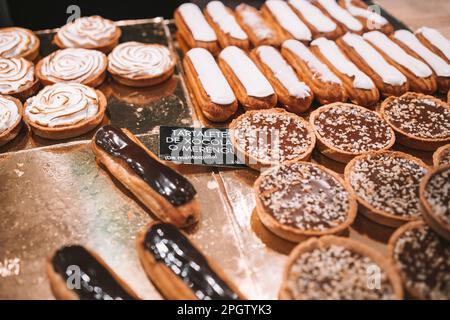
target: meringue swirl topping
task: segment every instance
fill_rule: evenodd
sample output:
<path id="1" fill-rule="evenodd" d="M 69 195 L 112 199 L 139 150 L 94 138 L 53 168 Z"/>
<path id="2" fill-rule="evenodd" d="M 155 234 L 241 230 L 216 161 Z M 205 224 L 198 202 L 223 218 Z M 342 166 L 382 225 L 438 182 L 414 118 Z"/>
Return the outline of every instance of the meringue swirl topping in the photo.
<path id="1" fill-rule="evenodd" d="M 40 67 L 41 74 L 51 81 L 56 83 L 59 82 L 68 82 L 85 83 L 98 76 L 103 73 L 106 67 L 107 63 L 106 55 L 99 51 L 79 48 L 69 48 L 67 49 L 59 50 L 44 59 Z"/>
<path id="2" fill-rule="evenodd" d="M 13 59 L 0 58 L 0 94 L 11 94 L 15 93 L 19 91 L 23 88 L 31 86 L 35 82 L 34 64 L 22 58 L 11 58 Z"/>
<path id="3" fill-rule="evenodd" d="M 33 49 L 36 45 L 38 41 L 37 37 L 30 31 L 26 29 L 20 28 L 14 27 L 16 28 L 8 28 L 0 29 L 0 57 L 7 58 L 14 58 L 23 56 L 26 52 Z"/>
<path id="4" fill-rule="evenodd" d="M 0 134 L 1 134 L 9 129 L 15 125 L 20 117 L 18 108 L 15 102 L 2 96 L 0 96 Z"/>
<path id="5" fill-rule="evenodd" d="M 108 57 L 109 61 L 109 71 L 114 74 L 133 79 L 144 79 L 161 75 L 174 67 L 175 62 L 169 49 L 163 45 L 153 44 L 148 44 L 136 42 L 127 42 L 117 46 Z"/>
<path id="6" fill-rule="evenodd" d="M 77 19 L 72 22 L 65 25 L 58 31 L 57 35 L 61 43 L 67 48 L 94 48 L 105 44 L 113 40 L 118 34 L 118 29 L 113 21 L 97 16 L 92 16 L 88 17 L 84 17 Z"/>
<path id="7" fill-rule="evenodd" d="M 31 121 L 39 125 L 49 127 L 58 127 L 74 125 L 80 122 L 88 120 L 95 117 L 99 110 L 99 97 L 94 89 L 84 85 L 76 83 L 58 83 L 53 85 L 45 87 L 37 96 L 28 99 L 25 108 L 25 115 Z"/>

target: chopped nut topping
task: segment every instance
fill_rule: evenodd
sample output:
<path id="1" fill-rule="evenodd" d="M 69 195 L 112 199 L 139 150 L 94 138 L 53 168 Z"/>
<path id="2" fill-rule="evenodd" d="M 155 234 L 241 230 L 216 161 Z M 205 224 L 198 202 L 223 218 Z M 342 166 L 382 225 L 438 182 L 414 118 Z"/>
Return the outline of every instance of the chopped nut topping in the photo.
<path id="1" fill-rule="evenodd" d="M 270 214 L 281 224 L 303 230 L 324 231 L 339 226 L 347 220 L 349 207 L 349 195 L 343 184 L 333 176 L 314 164 L 306 163 L 294 163 L 290 164 L 285 164 L 271 171 L 265 176 L 260 185 L 259 192 L 259 196 L 265 210 Z"/>
<path id="2" fill-rule="evenodd" d="M 335 148 L 347 152 L 358 153 L 380 150 L 388 146 L 394 133 L 386 122 L 375 112 L 354 106 L 344 105 L 336 105 L 321 112 L 315 120 L 314 125 L 321 139 Z"/>
<path id="3" fill-rule="evenodd" d="M 362 199 L 375 208 L 397 216 L 406 217 L 417 217 L 421 216 L 420 200 L 419 195 L 420 182 L 427 172 L 427 169 L 418 163 L 397 153 L 387 152 L 382 152 L 364 157 L 356 161 L 350 173 L 349 182 L 352 187 L 355 191 L 358 197 Z"/>
<path id="4" fill-rule="evenodd" d="M 303 253 L 292 266 L 288 278 L 288 286 L 294 298 L 304 297 L 308 299 L 353 300 L 356 299 L 365 299 L 374 300 L 395 298 L 394 292 L 385 272 L 370 258 L 349 250 L 340 246 L 333 245 L 326 248 L 317 248 L 309 252 Z M 379 269 L 379 287 L 372 287 L 370 284 L 372 273 L 374 269 Z"/>
<path id="5" fill-rule="evenodd" d="M 450 243 L 437 235 L 427 225 L 422 225 L 421 227 L 407 231 L 401 236 L 395 244 L 394 251 L 394 257 L 398 265 L 406 278 L 406 287 L 412 289 L 426 299 L 431 299 L 435 300 L 440 299 L 446 300 L 450 299 Z"/>

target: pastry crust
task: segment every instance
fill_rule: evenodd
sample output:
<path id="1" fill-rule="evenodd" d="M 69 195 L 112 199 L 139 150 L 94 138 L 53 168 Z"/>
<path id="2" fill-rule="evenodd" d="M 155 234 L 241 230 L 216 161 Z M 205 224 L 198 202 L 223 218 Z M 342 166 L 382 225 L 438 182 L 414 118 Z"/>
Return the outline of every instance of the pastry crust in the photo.
<path id="1" fill-rule="evenodd" d="M 391 237 L 388 244 L 388 252 L 389 258 L 392 262 L 394 266 L 401 278 L 405 289 L 410 297 L 415 300 L 426 300 L 426 297 L 422 296 L 416 289 L 412 287 L 407 285 L 409 279 L 408 278 L 396 261 L 395 256 L 395 248 L 397 243 L 406 232 L 421 228 L 426 226 L 426 224 L 423 220 L 411 222 L 403 226 L 396 230 L 396 231 Z"/>
<path id="2" fill-rule="evenodd" d="M 107 65 L 108 65 L 106 56 L 104 56 L 104 66 L 100 72 L 83 82 L 81 83 L 87 86 L 95 88 L 101 85 L 104 81 L 106 77 Z M 42 74 L 42 68 L 44 63 L 46 59 L 50 58 L 52 56 L 47 56 L 47 57 L 39 61 L 36 66 L 35 71 L 36 76 L 43 85 L 46 86 L 51 85 L 57 83 L 46 76 Z M 61 49 L 64 50 L 71 50 L 69 49 Z"/>
<path id="3" fill-rule="evenodd" d="M 434 231 L 447 240 L 450 241 L 450 224 L 446 223 L 442 218 L 434 212 L 429 202 L 426 197 L 426 188 L 430 180 L 433 176 L 442 172 L 443 171 L 450 171 L 450 164 L 440 166 L 430 171 L 424 178 L 421 183 L 420 188 L 420 199 L 423 209 L 423 215 L 424 219 L 427 223 Z"/>
<path id="4" fill-rule="evenodd" d="M 263 17 L 271 26 L 276 31 L 281 42 L 281 43 L 289 39 L 295 39 L 295 37 L 288 31 L 281 26 L 268 8 L 266 4 L 264 3 L 261 8 L 260 11 Z M 304 39 L 303 43 L 307 44 L 309 42 L 305 40 Z"/>
<path id="5" fill-rule="evenodd" d="M 30 37 L 33 37 L 35 41 L 34 45 L 30 48 L 24 52 L 19 55 L 13 57 L 16 58 L 23 58 L 29 61 L 35 61 L 39 54 L 40 42 L 40 40 L 31 30 L 19 27 L 8 27 L 6 28 L 0 28 L 0 31 L 11 31 L 18 30 L 18 29 L 30 35 Z"/>
<path id="6" fill-rule="evenodd" d="M 28 118 L 26 114 L 24 115 L 24 119 L 26 123 L 30 126 L 34 134 L 43 138 L 51 140 L 61 140 L 68 139 L 80 136 L 96 128 L 102 121 L 105 115 L 106 108 L 107 102 L 106 98 L 102 92 L 98 90 L 95 90 L 98 96 L 99 100 L 99 108 L 96 116 L 90 119 L 82 121 L 73 125 L 58 127 L 48 127 L 40 125 L 32 121 Z M 25 103 L 25 110 L 27 107 L 29 103 Z"/>
<path id="7" fill-rule="evenodd" d="M 13 125 L 5 131 L 1 133 L 0 134 L 0 146 L 2 146 L 6 144 L 16 138 L 20 131 L 22 127 L 23 107 L 22 103 L 17 99 L 11 96 L 3 95 L 1 95 L 1 97 L 9 100 L 13 102 L 14 102 L 18 109 L 19 117 Z"/>
<path id="8" fill-rule="evenodd" d="M 292 113 L 289 113 L 283 109 L 277 108 L 266 110 L 256 110 L 248 111 L 232 121 L 229 127 L 230 136 L 233 147 L 236 151 L 237 154 L 242 155 L 247 165 L 252 168 L 259 171 L 268 167 L 279 165 L 280 161 L 266 161 L 259 159 L 242 149 L 237 140 L 236 132 L 238 124 L 246 118 L 256 114 L 267 114 L 271 115 L 284 114 L 294 118 L 302 124 L 306 131 L 306 136 L 310 138 L 311 142 L 307 149 L 301 155 L 294 159 L 289 160 L 292 161 L 308 161 L 310 158 L 316 144 L 316 139 L 313 130 L 308 122 L 302 118 Z"/>
<path id="9" fill-rule="evenodd" d="M 52 259 L 56 252 L 55 252 L 47 257 L 46 266 L 45 266 L 47 275 L 49 280 L 51 289 L 53 294 L 57 300 L 79 300 L 79 296 L 73 291 L 68 288 L 66 282 L 54 269 L 52 263 Z M 85 248 L 112 276 L 123 289 L 132 297 L 137 300 L 141 299 L 131 288 L 128 284 L 119 277 L 106 263 L 102 258 L 93 251 L 87 248 Z"/>
<path id="10" fill-rule="evenodd" d="M 117 27 L 114 37 L 106 43 L 102 45 L 93 47 L 79 47 L 82 48 L 97 50 L 106 54 L 110 53 L 118 44 L 120 38 L 122 34 L 121 28 Z M 61 41 L 58 36 L 58 33 L 55 33 L 55 35 L 53 41 L 56 46 L 61 49 L 63 49 L 67 48 Z"/>
<path id="11" fill-rule="evenodd" d="M 369 32 L 369 31 L 378 30 L 388 35 L 392 34 L 394 31 L 394 27 L 389 22 L 380 26 L 377 28 L 370 27 L 370 22 L 367 18 L 360 16 L 353 16 L 360 21 L 364 28 L 364 31 Z M 351 0 L 351 1 L 353 5 L 362 9 L 366 9 L 367 11 L 368 7 L 367 4 L 360 0 Z M 343 7 L 345 9 L 347 9 L 346 0 L 338 0 L 339 5 Z"/>
<path id="12" fill-rule="evenodd" d="M 426 94 L 433 94 L 437 89 L 437 79 L 434 73 L 430 76 L 425 78 L 421 77 L 417 77 L 412 71 L 398 63 L 382 50 L 384 48 L 380 48 L 371 42 L 370 44 L 385 58 L 385 60 L 396 68 L 407 77 L 409 85 L 411 91 Z M 410 55 L 415 58 L 417 56 Z M 393 41 L 392 38 L 388 40 Z M 419 61 L 423 61 L 420 58 Z M 405 52 L 409 54 L 406 50 Z"/>
<path id="13" fill-rule="evenodd" d="M 354 103 L 361 106 L 368 107 L 372 106 L 378 102 L 380 98 L 379 92 L 376 86 L 369 90 L 365 89 L 355 88 L 353 84 L 354 79 L 343 73 L 339 72 L 339 70 L 334 66 L 333 62 L 328 60 L 322 53 L 320 49 L 316 46 L 312 45 L 310 49 L 316 56 L 332 70 L 334 74 L 338 76 L 341 80 L 346 91 L 349 96 L 350 100 Z"/>
<path id="14" fill-rule="evenodd" d="M 272 169 L 263 173 L 256 181 L 253 188 L 256 200 L 256 213 L 263 224 L 271 231 L 278 236 L 292 242 L 301 242 L 312 237 L 319 237 L 327 235 L 343 235 L 353 223 L 356 217 L 357 211 L 357 203 L 355 195 L 346 182 L 336 173 L 320 165 L 314 164 L 314 166 L 336 179 L 345 189 L 348 193 L 349 207 L 346 213 L 347 216 L 345 221 L 337 226 L 324 231 L 308 230 L 304 230 L 286 225 L 281 223 L 277 220 L 265 209 L 260 196 L 261 195 L 260 188 L 266 176 L 272 174 L 270 173 L 278 168 Z M 298 161 L 292 161 L 283 163 L 287 165 Z M 310 163 L 304 163 L 311 165 Z"/>
<path id="15" fill-rule="evenodd" d="M 341 38 L 335 41 L 340 48 L 360 70 L 369 76 L 375 84 L 378 89 L 382 95 L 386 97 L 391 96 L 400 96 L 405 93 L 409 90 L 409 85 L 408 81 L 401 85 L 393 86 L 395 85 L 385 83 L 380 75 L 373 70 L 369 65 L 364 58 L 359 55 L 356 50 L 349 45 Z"/>
<path id="16" fill-rule="evenodd" d="M 396 299 L 400 300 L 404 298 L 401 279 L 394 266 L 391 262 L 375 250 L 354 240 L 333 236 L 326 236 L 319 238 L 313 238 L 297 246 L 291 253 L 286 264 L 283 275 L 283 280 L 279 294 L 279 298 L 282 300 L 292 300 L 292 295 L 288 286 L 289 274 L 292 267 L 298 258 L 305 253 L 321 248 L 326 248 L 334 245 L 341 247 L 369 258 L 375 262 L 386 274 L 393 289 Z M 308 296 L 303 296 L 302 299 L 307 300 Z"/>
<path id="17" fill-rule="evenodd" d="M 379 115 L 375 111 L 371 111 L 363 107 L 351 104 L 343 103 L 338 102 L 326 105 L 312 112 L 310 116 L 310 123 L 316 135 L 317 139 L 317 145 L 320 152 L 327 157 L 338 162 L 346 164 L 352 160 L 357 156 L 361 155 L 361 153 L 351 152 L 337 149 L 336 147 L 330 144 L 320 136 L 315 128 L 315 120 L 319 117 L 320 113 L 332 108 L 336 106 L 346 106 L 355 107 L 365 112 L 373 112 Z M 391 136 L 390 140 L 386 146 L 376 151 L 388 150 L 395 144 L 396 138 L 393 129 L 388 126 L 391 132 Z"/>
<path id="18" fill-rule="evenodd" d="M 449 163 L 445 162 L 443 164 L 443 157 L 446 153 L 450 158 L 450 144 L 447 144 L 437 149 L 433 155 L 433 165 L 436 167 L 440 166 L 444 164 L 450 164 L 450 161 Z"/>
<path id="19" fill-rule="evenodd" d="M 268 96 L 260 98 L 256 97 L 249 96 L 246 89 L 239 79 L 225 60 L 223 60 L 219 55 L 218 62 L 219 66 L 229 83 L 238 100 L 245 109 L 248 110 L 269 109 L 275 107 L 277 102 L 277 97 L 275 93 Z"/>
<path id="20" fill-rule="evenodd" d="M 416 150 L 429 151 L 434 151 L 440 147 L 450 142 L 450 138 L 444 138 L 440 139 L 436 138 L 423 138 L 414 136 L 407 133 L 400 128 L 396 127 L 389 119 L 386 115 L 386 109 L 391 103 L 397 99 L 403 97 L 390 97 L 385 99 L 381 104 L 380 112 L 384 120 L 392 127 L 396 134 L 397 142 L 405 146 Z M 431 100 L 440 105 L 450 108 L 446 103 L 434 97 L 412 92 L 408 92 L 404 96 L 408 96 L 412 97 L 416 99 L 424 99 Z"/>
<path id="21" fill-rule="evenodd" d="M 145 249 L 144 243 L 147 231 L 153 226 L 159 224 L 156 222 L 151 223 L 137 235 L 136 242 L 136 246 L 139 258 L 144 269 L 147 275 L 152 282 L 159 290 L 164 297 L 169 300 L 198 300 L 198 299 L 194 292 L 175 274 L 164 264 L 157 261 L 152 254 Z M 246 298 L 239 290 L 237 286 L 232 282 L 215 262 L 205 256 L 208 264 L 215 273 L 238 295 L 241 300 L 245 300 Z M 196 244 L 192 241 L 190 241 L 191 245 L 199 252 L 202 252 Z M 187 234 L 180 230 L 181 233 L 189 239 Z"/>
<path id="22" fill-rule="evenodd" d="M 403 225 L 406 223 L 420 219 L 420 218 L 405 217 L 393 214 L 381 209 L 376 208 L 367 201 L 358 195 L 357 191 L 352 187 L 351 178 L 352 171 L 357 162 L 368 157 L 379 154 L 384 154 L 391 155 L 394 157 L 400 157 L 413 162 L 428 170 L 429 168 L 423 161 L 408 154 L 400 152 L 382 151 L 372 152 L 356 157 L 351 161 L 348 164 L 345 169 L 344 176 L 348 186 L 355 194 L 359 205 L 357 210 L 369 219 L 379 224 L 395 228 Z"/>
<path id="23" fill-rule="evenodd" d="M 235 10 L 235 17 L 237 21 L 241 27 L 247 35 L 254 48 L 261 45 L 268 45 L 278 47 L 281 45 L 281 39 L 280 39 L 277 31 L 272 27 L 270 23 L 265 20 L 260 12 L 255 8 L 251 6 L 244 4 L 240 4 L 242 5 L 237 6 Z M 272 29 L 273 35 L 263 39 L 259 38 L 256 33 L 251 26 L 246 23 L 244 18 L 241 13 L 242 12 L 251 10 L 254 14 L 260 16 L 268 28 Z"/>
<path id="24" fill-rule="evenodd" d="M 97 162 L 105 166 L 112 175 L 116 178 L 129 190 L 154 214 L 163 221 L 171 223 L 179 227 L 188 227 L 198 222 L 200 218 L 200 210 L 197 198 L 196 196 L 189 202 L 181 206 L 175 207 L 167 200 L 154 190 L 143 180 L 124 164 L 97 146 L 94 138 L 91 144 L 94 155 L 96 156 Z M 161 161 L 149 150 L 131 133 L 125 129 L 121 129 L 125 134 L 137 144 L 150 156 L 156 160 Z"/>
<path id="25" fill-rule="evenodd" d="M 180 37 L 187 46 L 186 51 L 190 50 L 189 49 L 197 47 L 204 48 L 209 51 L 215 56 L 216 56 L 220 53 L 220 49 L 219 42 L 217 41 L 203 42 L 205 41 L 196 41 L 193 36 L 192 32 L 191 32 L 183 18 L 178 9 L 174 12 L 174 19 L 176 27 Z"/>
<path id="26" fill-rule="evenodd" d="M 434 70 L 431 71 L 433 71 L 433 75 L 435 78 L 437 82 L 437 90 L 441 93 L 447 93 L 450 89 L 450 77 L 448 77 L 438 76 Z M 409 47 L 398 40 L 393 36 L 391 36 L 391 39 L 395 42 L 405 51 L 410 55 L 428 65 L 428 63 L 423 59 L 415 52 L 409 48 Z"/>
<path id="27" fill-rule="evenodd" d="M 297 73 L 300 78 L 311 88 L 314 93 L 315 97 L 319 102 L 321 104 L 327 104 L 335 102 L 347 102 L 348 96 L 342 84 L 335 83 L 322 81 L 308 65 L 306 62 L 301 59 L 287 48 L 283 46 L 281 50 L 282 54 L 288 62 L 294 69 Z"/>
<path id="28" fill-rule="evenodd" d="M 208 12 L 208 11 L 205 7 L 204 11 L 204 15 L 207 21 L 215 32 L 219 43 L 222 48 L 223 49 L 229 46 L 235 46 L 240 48 L 245 51 L 249 51 L 250 43 L 248 39 L 243 40 L 241 39 L 237 39 L 233 37 L 229 34 L 224 32 L 221 28 L 213 19 Z M 233 11 L 229 8 L 225 6 L 225 9 L 234 17 Z"/>
<path id="29" fill-rule="evenodd" d="M 336 29 L 330 32 L 322 32 L 320 31 L 310 23 L 308 21 L 302 14 L 299 10 L 296 9 L 293 5 L 289 4 L 292 9 L 303 22 L 310 30 L 312 34 L 312 38 L 314 39 L 322 37 L 324 37 L 331 40 L 335 40 L 341 36 L 345 33 L 345 30 L 340 25 L 336 23 Z M 328 18 L 328 15 L 324 14 L 327 18 Z M 335 21 L 330 18 L 334 23 Z M 315 5 L 312 2 L 311 5 Z"/>
<path id="30" fill-rule="evenodd" d="M 212 102 L 210 98 L 203 87 L 201 82 L 195 69 L 188 55 L 186 55 L 184 59 L 183 64 L 186 76 L 188 87 L 192 93 L 198 105 L 207 119 L 214 122 L 223 122 L 227 120 L 236 113 L 238 106 L 237 99 L 232 104 L 224 105 L 220 105 Z"/>
<path id="31" fill-rule="evenodd" d="M 309 90 L 309 96 L 303 97 L 305 98 L 300 98 L 290 95 L 288 90 L 283 85 L 279 79 L 275 75 L 272 71 L 260 58 L 257 52 L 258 47 L 251 51 L 250 56 L 255 63 L 264 75 L 267 78 L 274 89 L 277 96 L 279 102 L 285 107 L 287 111 L 298 114 L 305 113 L 310 107 L 314 98 L 313 90 Z"/>

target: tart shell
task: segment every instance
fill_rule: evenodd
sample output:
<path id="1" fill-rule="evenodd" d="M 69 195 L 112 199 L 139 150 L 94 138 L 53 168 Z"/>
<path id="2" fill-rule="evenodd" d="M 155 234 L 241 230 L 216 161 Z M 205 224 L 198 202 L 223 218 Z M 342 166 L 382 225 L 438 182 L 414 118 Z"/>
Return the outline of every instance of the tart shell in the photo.
<path id="1" fill-rule="evenodd" d="M 99 109 L 96 116 L 92 118 L 73 125 L 61 127 L 48 127 L 42 126 L 34 122 L 29 120 L 25 114 L 24 117 L 25 120 L 31 128 L 36 135 L 46 139 L 53 140 L 62 140 L 71 138 L 79 136 L 84 134 L 92 130 L 98 126 L 102 121 L 104 117 L 106 109 L 107 103 L 106 98 L 102 92 L 98 90 L 95 90 L 99 98 Z M 28 106 L 25 104 L 25 108 Z"/>
<path id="2" fill-rule="evenodd" d="M 325 231 L 303 230 L 282 224 L 273 217 L 270 213 L 265 210 L 260 198 L 260 191 L 259 193 L 260 186 L 264 179 L 266 173 L 260 176 L 256 181 L 253 188 L 256 196 L 256 211 L 259 218 L 264 225 L 271 231 L 278 236 L 292 242 L 300 242 L 313 237 L 318 237 L 328 235 L 343 235 L 353 223 L 356 217 L 357 211 L 357 204 L 356 197 L 352 190 L 349 188 L 347 183 L 336 173 L 320 165 L 313 165 L 335 178 L 340 183 L 342 184 L 349 194 L 349 209 L 347 212 L 347 220 L 338 226 Z M 285 162 L 285 164 L 294 163 L 296 162 Z M 276 168 L 267 172 L 267 174 L 276 169 Z"/>
<path id="3" fill-rule="evenodd" d="M 20 131 L 22 127 L 23 110 L 23 106 L 21 102 L 17 99 L 13 97 L 5 95 L 1 96 L 13 102 L 14 102 L 18 109 L 19 117 L 17 121 L 8 129 L 0 134 L 0 146 L 2 146 L 6 144 L 15 138 L 16 138 Z"/>
<path id="4" fill-rule="evenodd" d="M 400 277 L 391 262 L 388 260 L 375 250 L 367 246 L 353 240 L 340 237 L 329 236 L 318 238 L 313 238 L 299 245 L 293 250 L 288 259 L 284 272 L 282 285 L 279 294 L 279 298 L 282 300 L 291 300 L 292 298 L 288 285 L 289 274 L 292 267 L 298 258 L 303 254 L 318 248 L 326 248 L 334 245 L 346 248 L 351 251 L 370 258 L 385 272 L 393 288 L 394 293 L 397 299 L 402 300 L 404 296 Z M 305 296 L 301 300 L 306 300 L 309 298 Z"/>
<path id="5" fill-rule="evenodd" d="M 358 212 L 362 213 L 366 217 L 371 220 L 379 224 L 395 228 L 403 225 L 407 223 L 421 218 L 413 219 L 395 215 L 386 211 L 376 208 L 369 203 L 365 200 L 359 197 L 352 186 L 350 182 L 350 176 L 355 165 L 358 161 L 372 155 L 387 153 L 393 155 L 391 156 L 400 157 L 415 162 L 424 168 L 429 169 L 428 165 L 426 165 L 423 161 L 408 154 L 400 152 L 392 152 L 380 151 L 376 152 L 371 152 L 357 157 L 352 160 L 348 164 L 345 169 L 344 177 L 347 184 L 350 189 L 354 192 L 358 202 Z"/>

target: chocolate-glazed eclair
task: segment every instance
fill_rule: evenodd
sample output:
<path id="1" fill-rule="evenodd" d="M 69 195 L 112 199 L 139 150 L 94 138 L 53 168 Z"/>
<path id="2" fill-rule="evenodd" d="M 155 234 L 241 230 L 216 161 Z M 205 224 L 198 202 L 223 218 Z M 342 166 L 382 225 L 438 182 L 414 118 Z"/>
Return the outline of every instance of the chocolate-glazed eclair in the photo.
<path id="1" fill-rule="evenodd" d="M 49 278 L 52 291 L 56 298 L 62 300 L 135 300 L 140 299 L 126 283 L 115 274 L 101 258 L 89 250 L 81 246 L 75 245 L 60 248 L 47 260 L 47 274 Z"/>
<path id="2" fill-rule="evenodd" d="M 136 244 L 139 257 L 146 273 L 165 298 L 172 300 L 231 300 L 246 299 L 243 295 L 216 264 L 204 255 L 196 245 L 181 231 L 173 225 L 164 223 L 152 223 L 138 235 Z"/>
<path id="3" fill-rule="evenodd" d="M 197 192 L 193 186 L 187 179 L 171 168 L 165 165 L 134 136 L 128 130 L 115 128 L 111 126 L 106 126 L 98 130 L 92 142 L 92 148 L 98 162 L 102 164 L 128 189 L 150 210 L 162 221 L 172 223 L 179 227 L 187 227 L 199 221 L 199 207 L 196 196 Z"/>

